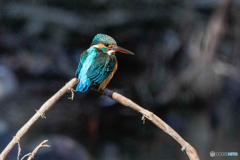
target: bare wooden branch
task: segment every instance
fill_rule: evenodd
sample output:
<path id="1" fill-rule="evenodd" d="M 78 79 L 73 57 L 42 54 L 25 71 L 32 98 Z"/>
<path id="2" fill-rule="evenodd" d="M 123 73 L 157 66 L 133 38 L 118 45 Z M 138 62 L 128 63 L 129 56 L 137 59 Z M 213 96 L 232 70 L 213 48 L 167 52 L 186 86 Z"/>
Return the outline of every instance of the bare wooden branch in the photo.
<path id="1" fill-rule="evenodd" d="M 116 101 L 139 112 L 143 115 L 142 121 L 143 120 L 146 118 L 156 125 L 158 127 L 175 139 L 182 147 L 182 151 L 185 151 L 187 154 L 190 160 L 200 160 L 196 151 L 192 146 L 188 143 L 174 130 L 167 124 L 161 119 L 153 113 L 143 108 L 129 99 L 118 93 L 112 91 L 106 88 L 105 88 L 102 94 L 106 95 Z"/>
<path id="2" fill-rule="evenodd" d="M 143 115 L 143 120 L 148 119 L 158 127 L 171 136 L 182 146 L 182 151 L 186 151 L 187 154 L 190 160 L 199 160 L 198 154 L 197 153 L 195 149 L 188 143 L 175 131 L 173 129 L 157 116 L 153 113 L 143 108 L 129 99 L 118 93 L 112 91 L 106 88 L 101 93 L 124 105 L 129 107 L 139 112 Z M 14 145 L 19 142 L 20 138 L 25 134 L 32 125 L 39 117 L 43 116 L 46 111 L 65 93 L 69 90 L 73 93 L 70 89 L 78 82 L 77 78 L 74 78 L 71 80 L 61 89 L 53 96 L 46 102 L 45 102 L 31 119 L 19 130 L 12 140 L 3 151 L 0 156 L 0 160 L 4 160 L 7 155 Z"/>
<path id="3" fill-rule="evenodd" d="M 76 78 L 74 78 L 71 80 L 63 87 L 56 93 L 47 101 L 46 101 L 27 123 L 19 130 L 10 142 L 2 152 L 0 155 L 0 160 L 4 160 L 9 152 L 14 146 L 15 144 L 19 142 L 21 138 L 29 129 L 35 122 L 35 121 L 39 119 L 39 117 L 44 117 L 44 114 L 57 100 L 71 88 L 78 82 Z"/>
<path id="4" fill-rule="evenodd" d="M 226 30 L 227 25 L 226 27 L 225 19 L 227 10 L 230 4 L 231 0 L 223 0 L 219 1 L 216 11 L 215 11 L 210 20 L 206 30 L 206 36 L 204 41 L 203 42 L 203 47 L 202 52 L 208 62 L 211 62 L 214 56 L 216 48 L 224 34 Z"/>

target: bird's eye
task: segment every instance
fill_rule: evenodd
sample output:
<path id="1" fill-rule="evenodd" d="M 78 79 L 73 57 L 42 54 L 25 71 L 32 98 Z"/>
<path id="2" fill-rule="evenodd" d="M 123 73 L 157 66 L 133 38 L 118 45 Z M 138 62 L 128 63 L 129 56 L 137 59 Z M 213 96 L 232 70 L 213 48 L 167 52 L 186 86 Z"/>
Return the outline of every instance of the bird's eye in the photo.
<path id="1" fill-rule="evenodd" d="M 112 47 L 111 48 L 115 46 L 111 44 L 109 44 L 108 47 Z"/>

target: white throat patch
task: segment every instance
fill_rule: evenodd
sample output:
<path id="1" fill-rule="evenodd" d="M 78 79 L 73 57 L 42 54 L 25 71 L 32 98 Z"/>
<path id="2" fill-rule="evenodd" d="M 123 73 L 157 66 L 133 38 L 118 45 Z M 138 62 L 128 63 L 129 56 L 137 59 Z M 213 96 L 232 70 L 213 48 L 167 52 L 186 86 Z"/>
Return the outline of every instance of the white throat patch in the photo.
<path id="1" fill-rule="evenodd" d="M 114 50 L 110 50 L 106 52 L 110 55 L 112 55 L 110 54 L 117 52 Z"/>

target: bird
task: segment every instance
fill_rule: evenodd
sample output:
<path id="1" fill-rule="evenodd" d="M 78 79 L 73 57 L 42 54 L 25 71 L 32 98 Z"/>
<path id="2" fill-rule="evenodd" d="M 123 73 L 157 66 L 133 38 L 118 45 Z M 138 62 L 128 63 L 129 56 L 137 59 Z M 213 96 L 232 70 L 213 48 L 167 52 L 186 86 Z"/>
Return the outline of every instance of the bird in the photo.
<path id="1" fill-rule="evenodd" d="M 80 56 L 80 60 L 75 74 L 79 82 L 78 83 L 76 89 L 76 91 L 83 92 L 85 92 L 90 89 L 94 89 L 98 91 L 102 91 L 107 85 L 110 81 L 115 73 L 118 67 L 118 63 L 117 59 L 115 55 L 115 52 L 119 52 L 127 54 L 134 55 L 134 53 L 123 48 L 118 46 L 117 45 L 116 41 L 111 37 L 105 34 L 97 34 L 93 39 L 91 44 L 89 48 L 83 52 Z"/>

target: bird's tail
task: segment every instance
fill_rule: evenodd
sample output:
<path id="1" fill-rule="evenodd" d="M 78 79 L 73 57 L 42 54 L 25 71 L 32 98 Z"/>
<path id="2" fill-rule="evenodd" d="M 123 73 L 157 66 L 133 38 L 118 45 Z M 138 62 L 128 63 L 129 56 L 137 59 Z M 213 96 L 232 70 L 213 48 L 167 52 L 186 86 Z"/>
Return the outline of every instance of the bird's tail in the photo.
<path id="1" fill-rule="evenodd" d="M 91 84 L 90 80 L 91 79 L 87 78 L 83 80 L 79 80 L 79 82 L 76 88 L 76 91 L 84 92 L 87 91 Z"/>

